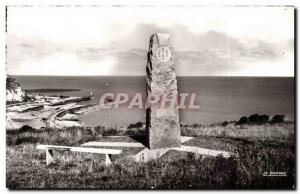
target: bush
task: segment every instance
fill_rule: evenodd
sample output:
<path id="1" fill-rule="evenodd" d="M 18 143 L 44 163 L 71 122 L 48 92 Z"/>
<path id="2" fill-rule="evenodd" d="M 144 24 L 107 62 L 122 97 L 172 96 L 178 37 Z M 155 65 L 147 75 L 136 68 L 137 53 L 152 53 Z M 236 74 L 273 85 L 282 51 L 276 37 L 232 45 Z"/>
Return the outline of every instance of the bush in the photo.
<path id="1" fill-rule="evenodd" d="M 136 122 L 138 123 L 130 124 L 128 127 L 128 129 L 137 128 L 142 128 L 143 127 L 143 123 L 141 122 Z"/>
<path id="2" fill-rule="evenodd" d="M 262 115 L 254 114 L 250 116 L 249 119 L 249 124 L 259 124 L 259 125 L 267 123 L 269 119 L 269 116 L 267 115 Z"/>
<path id="3" fill-rule="evenodd" d="M 240 118 L 240 120 L 235 124 L 238 125 L 244 124 L 259 125 L 265 124 L 269 121 L 269 117 L 268 115 L 264 115 L 254 114 L 248 117 L 244 116 Z"/>
<path id="4" fill-rule="evenodd" d="M 104 133 L 106 129 L 105 126 L 99 125 L 100 126 L 95 126 L 93 129 L 96 134 L 103 134 Z"/>
<path id="5" fill-rule="evenodd" d="M 286 116 L 282 115 L 274 115 L 272 119 L 271 120 L 271 124 L 282 123 L 284 122 L 284 117 Z"/>
<path id="6" fill-rule="evenodd" d="M 240 120 L 235 124 L 237 125 L 248 124 L 249 121 L 247 117 L 245 116 L 241 117 Z"/>
<path id="7" fill-rule="evenodd" d="M 108 127 L 108 128 L 104 126 L 100 125 L 99 126 L 95 126 L 92 130 L 94 134 L 94 135 L 98 135 L 100 134 L 104 136 L 119 135 L 118 132 L 117 128 L 115 127 Z"/>
<path id="8" fill-rule="evenodd" d="M 262 115 L 261 119 L 262 117 L 262 121 L 263 123 L 267 123 L 269 120 L 269 115 Z"/>
<path id="9" fill-rule="evenodd" d="M 25 125 L 23 126 L 19 129 L 18 128 L 18 132 L 22 133 L 29 132 L 35 132 L 36 130 L 37 129 L 30 127 L 32 126 Z"/>
<path id="10" fill-rule="evenodd" d="M 106 129 L 105 130 L 102 135 L 105 136 L 109 136 L 118 135 L 118 133 L 116 132 L 118 132 L 116 128 L 112 127 Z"/>
<path id="11" fill-rule="evenodd" d="M 192 125 L 193 128 L 197 128 L 202 127 L 202 124 L 195 123 L 193 124 Z"/>
<path id="12" fill-rule="evenodd" d="M 225 121 L 221 123 L 221 126 L 225 127 L 230 123 L 227 121 Z"/>

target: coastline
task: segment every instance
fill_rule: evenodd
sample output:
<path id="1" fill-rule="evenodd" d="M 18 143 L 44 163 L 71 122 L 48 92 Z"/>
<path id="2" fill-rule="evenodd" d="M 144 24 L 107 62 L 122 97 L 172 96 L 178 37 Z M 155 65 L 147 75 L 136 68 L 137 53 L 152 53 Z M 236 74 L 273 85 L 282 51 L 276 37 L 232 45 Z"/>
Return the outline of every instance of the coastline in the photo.
<path id="1" fill-rule="evenodd" d="M 56 89 L 52 88 L 42 88 L 38 89 L 25 89 L 24 91 L 27 93 L 41 93 L 56 92 L 67 92 L 76 91 L 80 91 L 80 89 L 68 89 L 54 88 Z"/>
<path id="2" fill-rule="evenodd" d="M 143 144 L 146 131 L 146 127 L 144 122 L 133 123 L 127 126 L 119 127 L 109 127 L 102 125 L 91 127 L 85 126 L 80 119 L 80 115 L 103 109 L 102 105 L 90 103 L 93 96 L 78 97 L 57 95 L 53 96 L 26 94 L 31 101 L 6 104 L 7 140 L 6 154 L 8 162 L 7 168 L 6 185 L 9 189 L 50 188 L 59 188 L 63 189 L 74 188 L 96 188 L 100 189 L 137 188 L 183 188 L 206 189 L 215 188 L 216 184 L 221 188 L 241 189 L 250 187 L 255 189 L 266 188 L 286 188 L 290 189 L 294 187 L 294 163 L 295 159 L 294 122 L 285 120 L 283 115 L 276 115 L 272 116 L 256 114 L 241 117 L 238 121 L 225 121 L 208 125 L 187 123 L 180 123 L 181 137 L 193 137 L 181 145 L 186 146 L 197 146 L 205 149 L 224 150 L 235 154 L 229 158 L 193 155 L 176 151 L 170 151 L 157 161 L 150 161 L 146 163 L 136 163 L 123 155 L 139 152 L 138 148 L 131 149 L 124 149 L 124 154 L 114 160 L 114 164 L 109 167 L 105 166 L 104 158 L 96 154 L 76 153 L 77 154 L 56 153 L 56 163 L 46 167 L 44 152 L 37 151 L 36 146 L 40 144 L 45 144 L 71 146 L 82 146 L 92 142 L 116 142 L 121 140 L 127 142 L 133 142 L 137 141 Z M 276 184 L 276 179 L 266 179 L 264 175 L 282 171 L 289 176 L 279 177 L 282 181 L 281 185 Z M 182 172 L 192 173 L 192 176 L 182 175 Z M 142 172 L 147 172 L 149 176 L 145 176 Z M 181 183 L 176 183 L 179 176 Z M 56 177 L 49 180 L 49 176 Z M 281 171 L 276 171 L 279 166 Z M 171 180 L 167 184 L 165 180 Z M 140 184 L 142 180 L 145 184 Z"/>
<path id="3" fill-rule="evenodd" d="M 83 114 L 92 110 L 97 105 L 95 104 L 90 105 L 88 104 L 85 105 L 80 103 L 91 100 L 93 96 L 78 97 L 56 96 L 34 95 L 30 95 L 26 94 L 31 100 L 26 102 L 10 103 L 6 105 L 6 121 L 8 130 L 12 130 L 20 128 L 24 126 L 32 127 L 37 129 L 50 128 L 59 128 L 77 126 L 82 126 L 81 122 L 78 118 L 78 115 Z"/>

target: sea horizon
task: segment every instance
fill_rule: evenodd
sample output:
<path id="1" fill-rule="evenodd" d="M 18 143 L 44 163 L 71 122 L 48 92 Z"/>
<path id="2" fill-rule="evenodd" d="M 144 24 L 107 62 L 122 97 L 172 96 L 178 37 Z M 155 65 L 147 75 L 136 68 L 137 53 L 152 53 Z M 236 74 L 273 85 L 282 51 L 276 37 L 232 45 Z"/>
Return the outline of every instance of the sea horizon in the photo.
<path id="1" fill-rule="evenodd" d="M 284 114 L 287 120 L 294 121 L 294 89 L 295 81 L 294 77 L 249 77 L 207 76 L 177 76 L 179 93 L 196 93 L 196 104 L 200 105 L 200 110 L 180 110 L 180 121 L 183 123 L 188 123 L 211 124 L 225 121 L 238 120 L 243 116 L 248 116 L 252 114 L 266 114 L 271 116 L 277 114 Z M 24 90 L 33 90 L 30 94 L 58 95 L 75 96 L 88 96 L 92 91 L 94 99 L 87 103 L 99 103 L 100 96 L 107 92 L 113 93 L 124 92 L 130 95 L 137 93 L 141 93 L 146 96 L 145 76 L 30 76 L 26 76 L 14 76 Z M 104 125 L 113 126 L 111 125 L 124 126 L 140 121 L 145 122 L 145 109 L 122 109 L 116 110 L 97 111 L 81 116 L 81 118 L 87 126 Z M 38 89 L 69 89 L 66 91 L 49 92 Z"/>

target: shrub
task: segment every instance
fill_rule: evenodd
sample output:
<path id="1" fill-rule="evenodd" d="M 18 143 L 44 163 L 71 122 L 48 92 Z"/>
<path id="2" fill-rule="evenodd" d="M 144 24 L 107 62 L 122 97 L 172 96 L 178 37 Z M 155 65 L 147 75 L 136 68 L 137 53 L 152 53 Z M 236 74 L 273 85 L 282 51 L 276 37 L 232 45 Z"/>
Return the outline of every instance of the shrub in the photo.
<path id="1" fill-rule="evenodd" d="M 269 120 L 269 115 L 262 115 L 261 117 L 263 124 L 267 123 Z"/>
<path id="2" fill-rule="evenodd" d="M 254 114 L 250 116 L 249 119 L 249 124 L 255 124 L 259 125 L 267 123 L 269 119 L 269 116 L 268 115 L 264 115 Z"/>
<path id="3" fill-rule="evenodd" d="M 37 130 L 31 127 L 32 126 L 25 125 L 21 127 L 21 128 L 17 131 L 21 133 L 30 132 L 34 132 Z"/>
<path id="4" fill-rule="evenodd" d="M 230 123 L 227 121 L 225 121 L 221 123 L 221 126 L 225 127 Z"/>
<path id="5" fill-rule="evenodd" d="M 195 128 L 199 128 L 202 127 L 202 124 L 194 123 L 190 125 L 192 126 L 191 127 Z"/>
<path id="6" fill-rule="evenodd" d="M 143 127 L 143 123 L 141 122 L 136 122 L 138 123 L 130 124 L 128 127 L 128 129 L 137 128 L 142 128 Z"/>
<path id="7" fill-rule="evenodd" d="M 286 116 L 282 115 L 278 115 L 278 113 L 276 116 L 275 114 L 271 120 L 271 124 L 279 123 L 283 123 L 284 121 L 284 117 Z"/>
<path id="8" fill-rule="evenodd" d="M 118 132 L 116 128 L 115 127 L 111 127 L 106 129 L 105 130 L 102 135 L 107 136 L 118 135 L 117 132 Z"/>
<path id="9" fill-rule="evenodd" d="M 250 125 L 251 124 L 255 124 L 258 123 L 259 117 L 259 115 L 258 114 L 254 114 L 250 116 L 248 120 L 250 121 L 248 121 Z"/>
<path id="10" fill-rule="evenodd" d="M 255 125 L 259 125 L 266 124 L 269 120 L 269 115 L 264 115 L 254 114 L 248 117 L 244 116 L 240 118 L 240 120 L 235 124 L 237 125 L 248 124 Z"/>
<path id="11" fill-rule="evenodd" d="M 103 134 L 106 129 L 105 126 L 99 125 L 100 126 L 96 126 L 92 129 L 94 130 L 96 134 Z"/>
<path id="12" fill-rule="evenodd" d="M 241 117 L 240 120 L 235 124 L 237 125 L 248 124 L 249 121 L 247 117 L 245 116 Z"/>

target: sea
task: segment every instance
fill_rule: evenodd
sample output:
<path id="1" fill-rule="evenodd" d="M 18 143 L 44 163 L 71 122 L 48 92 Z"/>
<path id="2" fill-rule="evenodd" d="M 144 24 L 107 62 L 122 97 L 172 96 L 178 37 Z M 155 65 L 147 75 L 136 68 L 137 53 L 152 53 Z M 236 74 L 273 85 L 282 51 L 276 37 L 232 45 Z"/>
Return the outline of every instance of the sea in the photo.
<path id="1" fill-rule="evenodd" d="M 179 93 L 195 93 L 196 97 L 195 104 L 201 107 L 198 109 L 180 109 L 180 122 L 188 124 L 203 124 L 207 125 L 221 122 L 238 120 L 243 116 L 249 116 L 252 114 L 266 114 L 272 116 L 276 114 L 283 114 L 287 120 L 294 121 L 294 115 L 295 97 L 294 77 L 189 77 L 179 77 L 177 79 Z M 38 93 L 46 95 L 87 96 L 92 92 L 93 96 L 93 100 L 86 103 L 99 103 L 100 96 L 106 93 L 126 93 L 132 96 L 136 93 L 140 93 L 144 96 L 146 96 L 145 76 L 14 76 L 24 90 L 37 90 L 33 93 Z M 81 118 L 85 126 L 95 126 L 97 125 L 125 127 L 133 123 L 140 122 L 145 122 L 146 116 L 145 109 L 134 108 L 130 109 L 124 107 L 117 109 L 109 109 L 101 110 L 82 115 Z M 61 89 L 50 93 L 48 89 Z"/>

